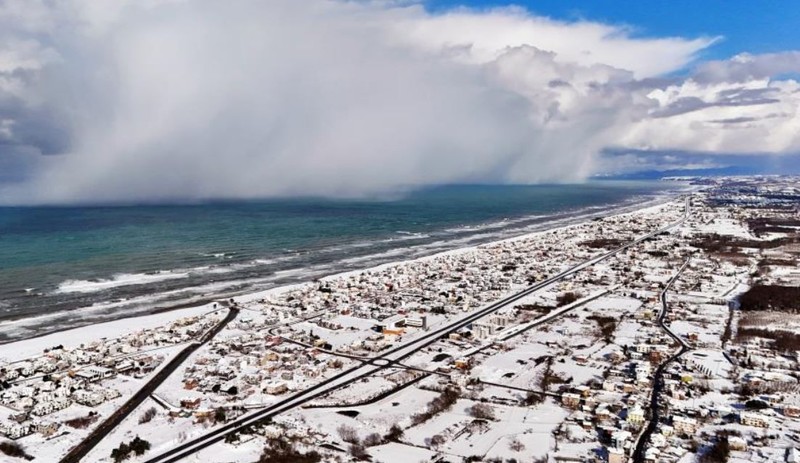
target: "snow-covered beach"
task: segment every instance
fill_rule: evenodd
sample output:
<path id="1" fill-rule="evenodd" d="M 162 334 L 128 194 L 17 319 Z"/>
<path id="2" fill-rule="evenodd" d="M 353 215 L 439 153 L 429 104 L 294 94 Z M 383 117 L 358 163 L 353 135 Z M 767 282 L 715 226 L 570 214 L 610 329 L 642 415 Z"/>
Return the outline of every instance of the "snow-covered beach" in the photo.
<path id="1" fill-rule="evenodd" d="M 690 191 L 687 185 L 677 191 L 652 197 L 643 197 L 628 203 L 599 208 L 587 208 L 552 217 L 516 228 L 504 221 L 471 228 L 472 233 L 455 239 L 443 239 L 424 244 L 393 248 L 376 254 L 368 254 L 315 265 L 271 272 L 267 266 L 266 276 L 204 284 L 190 289 L 191 296 L 176 302 L 159 302 L 171 293 L 184 295 L 186 289 L 154 294 L 143 294 L 128 299 L 103 301 L 68 311 L 47 312 L 28 317 L 0 320 L 0 345 L 84 326 L 102 325 L 119 319 L 137 319 L 158 313 L 206 305 L 220 299 L 247 298 L 249 294 L 257 294 L 316 279 L 330 277 L 345 273 L 359 272 L 377 265 L 394 265 L 404 261 L 431 257 L 443 253 L 464 251 L 493 242 L 520 238 L 581 223 L 595 218 L 627 213 L 648 208 L 668 201 L 680 192 Z M 67 280 L 59 287 L 58 292 L 90 293 L 120 286 L 137 287 L 152 282 L 179 280 L 190 275 L 192 270 L 181 269 L 141 275 L 125 274 L 110 280 L 92 281 Z M 266 265 L 284 262 L 292 256 L 261 261 L 257 265 Z M 203 270 L 218 273 L 234 272 L 234 268 L 228 266 Z M 264 289 L 235 289 L 245 285 L 249 288 L 263 287 Z M 516 220 L 522 224 L 531 218 Z M 238 269 L 246 264 L 235 264 Z"/>

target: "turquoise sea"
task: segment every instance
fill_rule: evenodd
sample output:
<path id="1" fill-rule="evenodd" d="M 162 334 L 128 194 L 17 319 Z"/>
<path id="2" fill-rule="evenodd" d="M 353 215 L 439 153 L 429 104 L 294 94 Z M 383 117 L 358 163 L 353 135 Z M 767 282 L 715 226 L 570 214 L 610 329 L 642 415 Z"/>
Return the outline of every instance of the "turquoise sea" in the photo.
<path id="1" fill-rule="evenodd" d="M 600 181 L 574 185 L 504 186 L 451 186 L 426 189 L 399 198 L 376 200 L 334 200 L 313 198 L 167 205 L 0 208 L 0 343 L 71 327 L 296 282 L 391 261 L 417 257 L 546 228 L 664 197 L 683 187 L 669 182 L 622 182 Z"/>

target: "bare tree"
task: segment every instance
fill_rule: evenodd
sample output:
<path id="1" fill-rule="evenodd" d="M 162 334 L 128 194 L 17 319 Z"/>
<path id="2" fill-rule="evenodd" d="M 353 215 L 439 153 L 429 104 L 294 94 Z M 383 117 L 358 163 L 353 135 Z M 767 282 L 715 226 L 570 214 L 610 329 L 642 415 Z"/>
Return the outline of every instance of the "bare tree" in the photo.
<path id="1" fill-rule="evenodd" d="M 441 434 L 437 434 L 430 438 L 430 445 L 433 447 L 438 447 L 442 445 L 446 442 L 446 438 L 442 435 Z"/>
<path id="2" fill-rule="evenodd" d="M 356 429 L 350 426 L 342 424 L 338 427 L 337 431 L 340 437 L 343 441 L 348 443 L 355 444 L 359 442 L 358 435 Z"/>
<path id="3" fill-rule="evenodd" d="M 380 445 L 383 443 L 383 438 L 377 433 L 371 433 L 364 438 L 363 442 L 364 446 L 368 447 Z"/>
<path id="4" fill-rule="evenodd" d="M 511 450 L 515 452 L 520 452 L 524 450 L 525 450 L 525 445 L 520 442 L 517 438 L 514 438 L 509 444 L 510 451 Z"/>
<path id="5" fill-rule="evenodd" d="M 150 422 L 157 414 L 157 412 L 156 408 L 152 407 L 151 407 L 145 411 L 140 417 L 139 420 L 139 424 L 142 424 Z"/>

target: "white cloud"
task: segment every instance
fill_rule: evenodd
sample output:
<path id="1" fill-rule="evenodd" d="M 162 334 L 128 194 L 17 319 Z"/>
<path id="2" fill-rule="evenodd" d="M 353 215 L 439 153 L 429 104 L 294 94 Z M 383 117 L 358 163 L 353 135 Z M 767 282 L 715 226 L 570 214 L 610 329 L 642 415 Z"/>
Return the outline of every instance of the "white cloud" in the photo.
<path id="1" fill-rule="evenodd" d="M 482 63 L 493 61 L 511 48 L 526 45 L 553 52 L 557 61 L 585 66 L 600 64 L 631 71 L 636 78 L 652 77 L 682 68 L 692 60 L 696 52 L 712 44 L 717 38 L 700 38 L 687 40 L 682 38 L 632 38 L 626 28 L 587 21 L 565 22 L 531 15 L 517 6 L 486 11 L 475 11 L 460 9 L 440 15 L 418 15 L 395 25 L 400 40 L 413 44 L 434 53 L 446 50 L 467 62 Z"/>
<path id="2" fill-rule="evenodd" d="M 690 151 L 733 153 L 794 153 L 800 150 L 800 86 L 796 81 L 761 79 L 738 83 L 719 82 L 703 83 L 691 79 L 653 91 L 647 95 L 658 104 L 650 110 L 649 115 L 631 124 L 630 129 L 616 142 L 620 146 L 659 150 L 679 149 Z"/>
<path id="3" fill-rule="evenodd" d="M 56 3 L 10 0 L 0 5 L 0 36 L 9 47 L 5 56 L 0 49 L 0 117 L 4 142 L 15 159 L 0 165 L 24 165 L 26 179 L 5 187 L 4 202 L 97 201 L 311 194 L 336 195 L 371 194 L 429 184 L 466 181 L 523 182 L 577 180 L 598 171 L 597 154 L 607 147 L 668 148 L 707 150 L 748 149 L 756 132 L 775 151 L 796 149 L 796 82 L 771 80 L 755 72 L 743 81 L 725 83 L 720 62 L 683 81 L 652 79 L 685 67 L 713 38 L 635 38 L 624 28 L 585 21 L 568 23 L 537 17 L 516 8 L 481 12 L 462 10 L 433 15 L 420 6 L 403 2 L 345 2 L 318 0 L 235 1 L 187 0 L 111 3 L 77 0 Z M 725 128 L 751 124 L 746 136 Z M 64 153 L 59 156 L 40 156 L 39 151 Z"/>

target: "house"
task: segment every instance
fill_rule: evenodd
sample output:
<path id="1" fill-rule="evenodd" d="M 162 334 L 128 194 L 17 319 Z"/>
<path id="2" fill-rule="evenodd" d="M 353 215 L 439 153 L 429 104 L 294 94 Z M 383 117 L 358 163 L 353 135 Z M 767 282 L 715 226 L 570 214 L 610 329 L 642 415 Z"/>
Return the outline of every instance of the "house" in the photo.
<path id="1" fill-rule="evenodd" d="M 608 448 L 608 463 L 625 463 L 626 459 L 625 454 L 623 450 L 618 448 Z"/>
<path id="2" fill-rule="evenodd" d="M 115 399 L 121 396 L 120 392 L 115 389 L 109 388 L 102 388 L 104 389 L 99 389 L 97 392 L 102 395 L 104 401 L 111 400 Z"/>
<path id="3" fill-rule="evenodd" d="M 696 419 L 687 417 L 679 416 L 674 416 L 672 420 L 672 426 L 675 433 L 688 435 L 692 435 L 696 432 L 698 428 L 698 424 Z"/>
<path id="4" fill-rule="evenodd" d="M 424 329 L 427 327 L 427 316 L 420 316 L 418 317 L 407 317 L 405 320 L 405 325 L 411 327 L 418 327 Z"/>
<path id="5" fill-rule="evenodd" d="M 626 419 L 627 422 L 635 426 L 639 426 L 643 424 L 645 420 L 644 411 L 639 405 L 635 405 L 630 409 L 628 411 Z"/>
<path id="6" fill-rule="evenodd" d="M 115 376 L 115 371 L 111 369 L 102 367 L 94 366 L 90 366 L 81 369 L 74 374 L 76 378 L 85 380 L 91 382 L 95 382 Z"/>
<path id="7" fill-rule="evenodd" d="M 730 450 L 737 451 L 747 451 L 747 444 L 745 440 L 741 437 L 737 436 L 728 436 L 728 442 Z"/>
<path id="8" fill-rule="evenodd" d="M 194 410 L 198 408 L 203 400 L 199 397 L 195 398 L 185 398 L 180 400 L 180 406 L 183 408 Z"/>
<path id="9" fill-rule="evenodd" d="M 55 411 L 55 404 L 51 401 L 41 401 L 36 403 L 31 410 L 31 414 L 38 416 L 42 416 L 50 414 Z"/>
<path id="10" fill-rule="evenodd" d="M 476 339 L 485 339 L 495 334 L 496 330 L 495 325 L 486 323 L 481 323 L 480 322 L 472 324 L 472 330 L 473 334 Z"/>
<path id="11" fill-rule="evenodd" d="M 612 444 L 615 449 L 623 449 L 626 443 L 631 439 L 632 435 L 629 431 L 618 430 L 611 433 L 611 440 Z"/>
<path id="12" fill-rule="evenodd" d="M 126 373 L 133 370 L 135 366 L 134 367 L 134 363 L 130 360 L 126 359 L 115 365 L 115 369 L 117 373 Z"/>
<path id="13" fill-rule="evenodd" d="M 568 407 L 573 408 L 577 408 L 580 404 L 581 397 L 577 394 L 573 393 L 566 393 L 562 395 L 562 404 Z"/>
<path id="14" fill-rule="evenodd" d="M 463 370 L 469 369 L 470 367 L 470 363 L 469 359 L 464 358 L 460 358 L 456 360 L 455 360 L 454 364 L 455 368 Z"/>
<path id="15" fill-rule="evenodd" d="M 740 420 L 741 424 L 748 426 L 752 426 L 756 427 L 767 428 L 769 424 L 768 420 L 764 416 L 753 413 L 740 413 Z"/>
<path id="16" fill-rule="evenodd" d="M 284 393 L 288 390 L 286 383 L 277 381 L 274 381 L 269 383 L 264 387 L 264 391 L 269 394 L 274 395 L 278 395 Z"/>
<path id="17" fill-rule="evenodd" d="M 42 421 L 34 423 L 33 427 L 34 431 L 40 434 L 45 437 L 49 437 L 53 435 L 57 432 L 59 428 L 59 424 L 55 422 L 45 422 Z"/>
<path id="18" fill-rule="evenodd" d="M 104 402 L 104 398 L 100 393 L 84 390 L 78 390 L 72 395 L 76 403 L 92 407 L 99 405 Z"/>
<path id="19" fill-rule="evenodd" d="M 4 424 L 0 427 L 0 431 L 4 434 L 10 439 L 15 440 L 30 434 L 33 432 L 32 427 L 29 423 L 8 423 Z"/>

